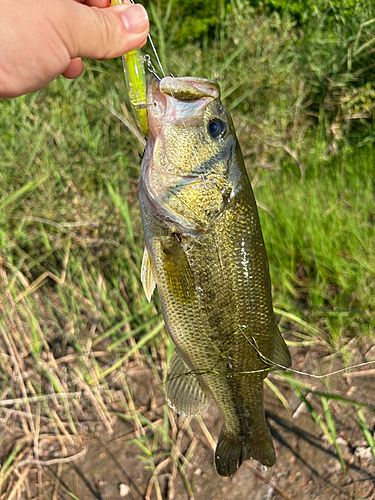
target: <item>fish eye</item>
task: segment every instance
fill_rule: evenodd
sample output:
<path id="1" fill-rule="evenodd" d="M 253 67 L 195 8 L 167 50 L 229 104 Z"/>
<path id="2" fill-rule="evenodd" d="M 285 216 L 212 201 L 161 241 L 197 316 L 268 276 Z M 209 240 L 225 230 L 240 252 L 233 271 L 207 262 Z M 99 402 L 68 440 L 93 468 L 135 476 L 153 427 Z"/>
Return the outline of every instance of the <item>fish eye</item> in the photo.
<path id="1" fill-rule="evenodd" d="M 208 125 L 208 131 L 211 137 L 215 139 L 221 137 L 225 134 L 227 128 L 226 123 L 222 120 L 218 118 L 211 119 Z"/>

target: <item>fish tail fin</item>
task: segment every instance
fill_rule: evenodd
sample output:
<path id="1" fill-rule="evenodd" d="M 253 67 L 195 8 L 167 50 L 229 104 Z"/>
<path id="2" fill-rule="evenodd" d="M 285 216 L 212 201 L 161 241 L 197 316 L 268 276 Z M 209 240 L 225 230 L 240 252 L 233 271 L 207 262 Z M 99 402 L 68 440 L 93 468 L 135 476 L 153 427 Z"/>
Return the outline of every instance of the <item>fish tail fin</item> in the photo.
<path id="1" fill-rule="evenodd" d="M 251 458 L 257 460 L 264 465 L 268 467 L 272 466 L 275 461 L 275 453 L 270 433 L 267 428 L 267 432 L 260 437 L 247 436 L 241 437 L 235 437 L 228 435 L 222 430 L 220 434 L 215 454 L 215 465 L 218 472 L 221 476 L 232 476 L 238 469 L 242 462 Z"/>

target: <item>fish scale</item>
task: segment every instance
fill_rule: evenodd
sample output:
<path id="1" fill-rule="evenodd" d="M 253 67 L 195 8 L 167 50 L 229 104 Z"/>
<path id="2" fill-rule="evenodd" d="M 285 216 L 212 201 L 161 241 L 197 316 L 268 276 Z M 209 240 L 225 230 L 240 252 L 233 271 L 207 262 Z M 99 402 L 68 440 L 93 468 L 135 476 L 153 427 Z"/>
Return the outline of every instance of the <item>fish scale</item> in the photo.
<path id="1" fill-rule="evenodd" d="M 275 454 L 263 407 L 263 381 L 272 367 L 258 353 L 284 366 L 291 366 L 290 355 L 277 326 L 273 310 L 267 257 L 255 201 L 231 118 L 220 102 L 218 85 L 210 80 L 190 78 L 166 78 L 159 82 L 151 80 L 148 92 L 148 102 L 154 104 L 148 109 L 149 134 L 142 166 L 140 189 L 140 205 L 146 245 L 142 274 L 148 278 L 143 282 L 149 299 L 155 284 L 158 289 L 166 328 L 177 348 L 166 384 L 166 393 L 169 404 L 182 414 L 199 413 L 206 410 L 212 396 L 224 419 L 215 454 L 216 468 L 221 475 L 232 475 L 244 460 L 255 458 L 268 467 L 274 463 Z"/>

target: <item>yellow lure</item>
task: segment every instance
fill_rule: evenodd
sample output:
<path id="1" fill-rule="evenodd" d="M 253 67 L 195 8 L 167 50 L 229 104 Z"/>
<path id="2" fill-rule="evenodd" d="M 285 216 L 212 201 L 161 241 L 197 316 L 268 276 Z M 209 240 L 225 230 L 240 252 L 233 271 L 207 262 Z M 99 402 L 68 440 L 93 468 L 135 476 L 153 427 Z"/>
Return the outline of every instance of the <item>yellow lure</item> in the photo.
<path id="1" fill-rule="evenodd" d="M 143 60 L 142 62 L 140 49 L 136 48 L 122 56 L 125 77 L 128 89 L 130 100 L 135 109 L 135 112 L 138 124 L 145 137 L 148 137 L 148 129 L 146 107 L 146 81 Z M 110 0 L 110 5 L 118 5 L 124 3 L 123 0 Z"/>

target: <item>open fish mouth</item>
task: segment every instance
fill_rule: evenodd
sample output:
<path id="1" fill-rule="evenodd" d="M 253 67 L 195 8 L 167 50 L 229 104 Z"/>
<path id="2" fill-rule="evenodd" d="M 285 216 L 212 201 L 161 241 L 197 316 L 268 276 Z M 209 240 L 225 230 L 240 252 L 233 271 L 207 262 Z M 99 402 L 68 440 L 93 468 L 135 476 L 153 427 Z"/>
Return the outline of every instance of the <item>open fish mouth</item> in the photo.
<path id="1" fill-rule="evenodd" d="M 154 77 L 151 78 L 148 89 L 147 101 L 149 105 L 148 112 L 148 119 L 151 134 L 155 137 L 160 132 L 162 120 L 164 126 L 167 123 L 182 127 L 198 125 L 202 120 L 204 111 L 208 103 L 214 100 L 219 101 L 220 97 L 220 89 L 218 84 L 214 81 L 202 78 L 190 77 L 170 77 L 168 76 L 159 81 Z"/>
<path id="2" fill-rule="evenodd" d="M 220 98 L 220 86 L 214 81 L 202 78 L 186 77 L 174 78 L 176 77 L 165 77 L 160 81 L 159 86 L 160 91 L 170 95 L 176 99 L 186 101 L 193 101 L 205 97 L 216 98 L 216 99 Z"/>

